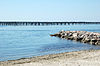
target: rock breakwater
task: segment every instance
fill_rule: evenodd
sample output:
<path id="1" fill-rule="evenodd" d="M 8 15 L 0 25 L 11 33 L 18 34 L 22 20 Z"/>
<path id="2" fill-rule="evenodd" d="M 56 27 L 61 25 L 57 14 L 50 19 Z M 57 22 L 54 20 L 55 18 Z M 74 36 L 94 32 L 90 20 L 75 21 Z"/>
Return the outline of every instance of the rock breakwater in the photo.
<path id="1" fill-rule="evenodd" d="M 100 33 L 93 32 L 81 31 L 60 31 L 59 33 L 53 34 L 49 36 L 54 36 L 65 39 L 79 41 L 84 43 L 88 43 L 94 45 L 100 45 Z"/>

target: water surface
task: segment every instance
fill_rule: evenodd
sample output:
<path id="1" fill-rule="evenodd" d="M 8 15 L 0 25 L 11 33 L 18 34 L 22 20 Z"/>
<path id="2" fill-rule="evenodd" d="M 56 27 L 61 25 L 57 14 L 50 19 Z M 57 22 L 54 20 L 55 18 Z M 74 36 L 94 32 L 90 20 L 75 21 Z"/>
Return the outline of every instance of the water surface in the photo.
<path id="1" fill-rule="evenodd" d="M 78 30 L 85 31 L 96 32 L 100 32 L 100 25 L 97 25 L 93 24 L 91 25 L 70 25 L 58 26 L 54 25 L 56 26 L 0 26 L 0 61 L 13 60 L 17 59 L 30 57 L 35 56 L 39 56 L 48 54 L 52 54 L 64 52 L 69 52 L 74 51 L 85 50 L 96 49 L 100 49 L 100 46 L 96 46 L 82 43 L 78 42 L 76 42 L 68 40 L 60 39 L 60 38 L 48 36 L 51 34 L 53 34 L 59 32 L 61 30 Z"/>

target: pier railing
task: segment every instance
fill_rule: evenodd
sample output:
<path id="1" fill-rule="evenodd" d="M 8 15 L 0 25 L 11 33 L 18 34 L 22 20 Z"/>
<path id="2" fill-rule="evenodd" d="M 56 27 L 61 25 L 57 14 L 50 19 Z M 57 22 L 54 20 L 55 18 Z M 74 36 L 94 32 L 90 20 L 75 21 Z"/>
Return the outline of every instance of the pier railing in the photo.
<path id="1" fill-rule="evenodd" d="M 43 25 L 41 26 L 48 25 L 68 25 L 73 24 L 71 25 L 78 24 L 100 24 L 100 22 L 0 22 L 0 25 L 5 26 L 19 26 L 23 25 L 21 26 L 26 25 L 24 26 L 33 25 L 38 26 Z"/>

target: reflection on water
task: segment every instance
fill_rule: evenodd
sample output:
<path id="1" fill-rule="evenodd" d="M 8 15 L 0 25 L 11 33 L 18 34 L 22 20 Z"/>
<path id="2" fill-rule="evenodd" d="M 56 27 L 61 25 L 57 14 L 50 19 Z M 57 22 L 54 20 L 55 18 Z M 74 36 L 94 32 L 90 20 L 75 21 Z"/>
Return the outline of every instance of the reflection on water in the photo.
<path id="1" fill-rule="evenodd" d="M 100 49 L 100 46 L 95 46 L 87 44 L 83 44 L 79 42 L 69 41 L 71 40 L 66 40 L 55 37 L 52 37 L 48 35 L 53 34 L 60 31 L 61 30 L 76 30 L 87 31 L 96 32 L 100 32 L 100 28 L 97 27 L 100 27 L 100 25 L 95 25 L 95 24 L 93 25 L 74 25 L 58 26 L 54 25 L 56 26 L 1 26 L 0 29 L 0 61 L 11 60 L 17 59 L 25 57 L 40 56 L 40 55 L 51 54 L 65 52 L 77 51 L 82 50 L 96 49 Z"/>

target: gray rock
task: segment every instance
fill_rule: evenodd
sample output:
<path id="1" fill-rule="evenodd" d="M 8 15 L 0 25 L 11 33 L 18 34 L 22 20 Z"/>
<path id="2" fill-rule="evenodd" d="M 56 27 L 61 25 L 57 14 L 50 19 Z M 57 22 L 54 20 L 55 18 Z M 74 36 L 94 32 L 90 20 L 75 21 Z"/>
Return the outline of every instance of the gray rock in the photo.
<path id="1" fill-rule="evenodd" d="M 71 40 L 80 41 L 84 43 L 89 43 L 93 45 L 100 45 L 100 33 L 89 32 L 85 31 L 65 31 L 63 30 L 58 33 L 50 36 L 55 36 L 65 39 Z"/>

